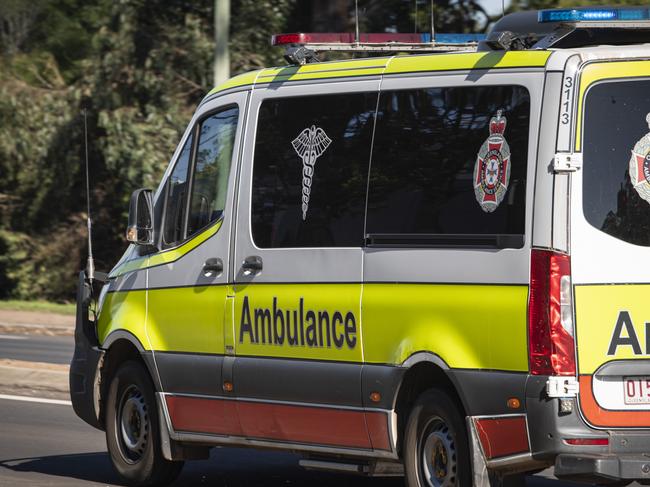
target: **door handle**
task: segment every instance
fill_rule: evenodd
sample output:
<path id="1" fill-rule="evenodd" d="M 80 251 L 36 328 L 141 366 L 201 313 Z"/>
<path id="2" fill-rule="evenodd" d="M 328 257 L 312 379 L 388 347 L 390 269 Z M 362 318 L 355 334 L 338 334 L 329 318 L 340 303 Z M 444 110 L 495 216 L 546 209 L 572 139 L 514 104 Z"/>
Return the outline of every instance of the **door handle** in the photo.
<path id="1" fill-rule="evenodd" d="M 210 258 L 205 261 L 202 271 L 205 277 L 215 277 L 223 272 L 223 261 L 219 258 Z"/>
<path id="2" fill-rule="evenodd" d="M 242 268 L 246 274 L 257 274 L 262 271 L 263 267 L 263 262 L 261 256 L 250 256 L 246 257 L 242 264 Z"/>

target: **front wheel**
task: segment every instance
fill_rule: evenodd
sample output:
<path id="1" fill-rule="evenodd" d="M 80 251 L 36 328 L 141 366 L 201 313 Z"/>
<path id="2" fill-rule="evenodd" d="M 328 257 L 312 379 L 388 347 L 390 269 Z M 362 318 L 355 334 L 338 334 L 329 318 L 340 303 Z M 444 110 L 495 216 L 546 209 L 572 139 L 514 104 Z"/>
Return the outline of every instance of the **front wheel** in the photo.
<path id="1" fill-rule="evenodd" d="M 156 405 L 153 385 L 147 372 L 140 363 L 129 361 L 120 366 L 113 378 L 110 385 L 107 404 L 106 431 L 107 443 L 110 459 L 117 472 L 130 486 L 157 486 L 169 484 L 179 475 L 184 463 L 165 460 L 162 454 L 161 447 L 158 412 Z"/>
<path id="2" fill-rule="evenodd" d="M 404 438 L 404 460 L 408 487 L 470 487 L 472 477 L 466 429 L 459 409 L 448 393 L 440 389 L 431 389 L 421 394 L 411 410 L 406 427 Z"/>

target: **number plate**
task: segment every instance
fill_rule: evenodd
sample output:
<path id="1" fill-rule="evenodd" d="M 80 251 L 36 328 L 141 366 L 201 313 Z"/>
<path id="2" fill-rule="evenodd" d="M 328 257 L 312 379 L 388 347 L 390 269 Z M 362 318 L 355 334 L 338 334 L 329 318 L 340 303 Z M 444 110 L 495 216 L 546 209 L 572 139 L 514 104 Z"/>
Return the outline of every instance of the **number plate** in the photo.
<path id="1" fill-rule="evenodd" d="M 650 404 L 650 376 L 640 376 L 638 377 L 624 377 L 623 386 L 624 384 L 624 404 Z"/>

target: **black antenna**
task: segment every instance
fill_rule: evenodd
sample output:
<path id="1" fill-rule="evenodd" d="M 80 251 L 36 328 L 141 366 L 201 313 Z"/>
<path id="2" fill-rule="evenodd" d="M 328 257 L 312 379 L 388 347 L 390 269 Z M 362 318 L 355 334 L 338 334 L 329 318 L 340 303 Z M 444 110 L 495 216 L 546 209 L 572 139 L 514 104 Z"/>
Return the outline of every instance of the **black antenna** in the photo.
<path id="1" fill-rule="evenodd" d="M 84 124 L 84 135 L 85 157 L 86 192 L 87 204 L 87 219 L 88 241 L 88 253 L 86 273 L 88 280 L 92 282 L 95 276 L 95 269 L 92 248 L 92 224 L 91 219 L 90 196 L 89 171 L 88 141 L 87 118 L 87 109 L 83 108 Z"/>

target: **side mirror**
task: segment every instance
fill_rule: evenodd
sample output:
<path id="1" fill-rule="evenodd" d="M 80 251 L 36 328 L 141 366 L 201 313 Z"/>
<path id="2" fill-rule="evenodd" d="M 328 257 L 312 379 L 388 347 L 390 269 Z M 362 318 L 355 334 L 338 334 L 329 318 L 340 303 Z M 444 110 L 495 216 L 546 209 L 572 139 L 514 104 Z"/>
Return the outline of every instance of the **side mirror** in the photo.
<path id="1" fill-rule="evenodd" d="M 152 191 L 148 189 L 139 189 L 133 192 L 130 202 L 128 224 L 126 235 L 127 240 L 138 245 L 153 245 L 153 200 Z"/>

